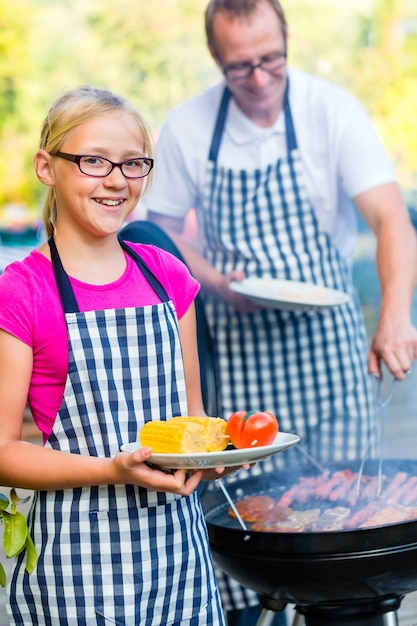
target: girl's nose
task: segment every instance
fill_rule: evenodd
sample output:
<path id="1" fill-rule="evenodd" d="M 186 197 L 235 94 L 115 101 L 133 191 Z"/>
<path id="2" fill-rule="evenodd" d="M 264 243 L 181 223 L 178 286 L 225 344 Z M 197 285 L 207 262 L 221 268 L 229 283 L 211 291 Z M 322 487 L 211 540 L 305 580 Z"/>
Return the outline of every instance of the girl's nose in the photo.
<path id="1" fill-rule="evenodd" d="M 106 186 L 125 186 L 127 183 L 127 179 L 123 174 L 121 170 L 120 166 L 117 166 L 103 179 Z"/>

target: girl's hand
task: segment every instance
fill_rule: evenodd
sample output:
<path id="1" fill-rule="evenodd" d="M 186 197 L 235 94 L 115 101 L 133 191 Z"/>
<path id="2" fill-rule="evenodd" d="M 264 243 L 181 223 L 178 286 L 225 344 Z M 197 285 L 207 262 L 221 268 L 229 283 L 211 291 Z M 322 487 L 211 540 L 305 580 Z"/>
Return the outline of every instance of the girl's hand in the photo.
<path id="1" fill-rule="evenodd" d="M 203 475 L 203 471 L 201 470 L 191 473 L 186 470 L 179 469 L 168 473 L 165 471 L 157 469 L 146 464 L 152 453 L 151 448 L 147 447 L 142 447 L 132 453 L 120 452 L 112 459 L 116 475 L 115 484 L 134 484 L 149 489 L 160 492 L 167 492 L 186 496 L 191 494 L 197 487 Z"/>

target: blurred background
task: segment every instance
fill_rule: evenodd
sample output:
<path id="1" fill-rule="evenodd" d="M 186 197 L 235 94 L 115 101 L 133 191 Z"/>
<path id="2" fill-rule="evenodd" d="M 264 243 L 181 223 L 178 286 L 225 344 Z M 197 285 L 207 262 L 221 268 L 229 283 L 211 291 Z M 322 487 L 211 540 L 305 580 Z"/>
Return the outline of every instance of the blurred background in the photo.
<path id="1" fill-rule="evenodd" d="M 144 114 L 156 136 L 168 110 L 186 98 L 200 92 L 220 76 L 206 49 L 203 21 L 206 0 L 87 0 L 18 0 L 0 0 L 0 224 L 28 212 L 37 214 L 44 190 L 35 177 L 32 166 L 32 156 L 37 147 L 40 125 L 49 106 L 64 89 L 87 83 L 110 88 L 130 98 Z M 410 208 L 417 209 L 417 1 L 410 0 L 282 0 L 289 24 L 289 63 L 339 83 L 358 96 L 371 115 L 395 163 L 405 197 Z"/>
<path id="2" fill-rule="evenodd" d="M 63 90 L 87 83 L 109 88 L 131 99 L 147 118 L 156 139 L 168 110 L 218 80 L 220 76 L 206 48 L 203 15 L 207 0 L 87 0 L 19 0 L 18 5 L 10 0 L 0 0 L 0 245 L 4 247 L 22 243 L 29 243 L 39 218 L 44 189 L 33 172 L 32 159 L 37 147 L 40 127 L 49 106 Z M 413 221 L 417 228 L 417 1 L 411 0 L 282 0 L 289 24 L 289 63 L 343 85 L 360 99 L 370 114 L 395 165 L 403 193 Z M 354 273 L 370 334 L 374 331 L 380 300 L 380 296 L 374 261 L 374 238 L 364 223 L 359 219 L 360 235 L 355 258 Z M 397 393 L 402 427 L 398 428 L 398 414 L 392 425 L 394 439 L 389 439 L 393 454 L 397 454 L 394 436 L 408 428 L 417 435 L 414 416 L 417 411 L 412 391 L 415 387 L 416 373 Z M 413 320 L 417 325 L 417 302 L 413 307 Z"/>
<path id="3" fill-rule="evenodd" d="M 133 101 L 150 123 L 155 139 L 169 109 L 218 80 L 220 76 L 206 48 L 203 21 L 206 0 L 26 0 L 0 0 L 0 249 L 21 244 L 36 245 L 36 239 L 30 240 L 38 224 L 44 191 L 34 174 L 32 160 L 38 144 L 40 127 L 49 105 L 66 89 L 87 83 L 112 89 Z M 347 88 L 360 99 L 371 116 L 395 165 L 404 197 L 417 229 L 417 1 L 410 0 L 282 0 L 289 24 L 289 64 L 322 76 Z M 408 379 L 397 386 L 388 413 L 385 456 L 394 458 L 415 457 L 417 434 L 417 365 Z M 374 330 L 379 310 L 380 295 L 374 261 L 375 241 L 367 226 L 359 219 L 360 234 L 353 269 L 370 336 Z M 417 622 L 417 594 L 411 594 L 409 611 L 402 615 L 401 626 L 410 626 Z M 2 596 L 0 590 L 0 624 L 6 624 Z M 417 300 L 415 296 L 412 310 L 413 322 L 417 326 Z M 37 431 L 27 431 L 27 438 L 37 440 Z"/>

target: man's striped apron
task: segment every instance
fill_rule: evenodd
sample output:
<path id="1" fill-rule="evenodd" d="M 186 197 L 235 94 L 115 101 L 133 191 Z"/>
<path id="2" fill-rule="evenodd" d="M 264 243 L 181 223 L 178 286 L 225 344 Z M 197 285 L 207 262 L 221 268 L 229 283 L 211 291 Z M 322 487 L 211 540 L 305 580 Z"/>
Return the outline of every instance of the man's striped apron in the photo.
<path id="1" fill-rule="evenodd" d="M 39 557 L 35 571 L 29 576 L 25 571 L 25 559 L 22 555 L 10 580 L 8 613 L 12 624 L 89 626 L 96 625 L 151 626 L 172 625 L 201 626 L 224 625 L 204 520 L 197 492 L 188 497 L 153 491 L 131 485 L 104 485 L 58 491 L 36 492 L 29 520 L 29 526 Z M 121 244 L 133 258 L 162 301 L 157 305 L 125 309 L 79 312 L 71 286 L 52 239 L 51 248 L 54 270 L 65 314 L 69 338 L 69 370 L 63 400 L 47 445 L 51 448 L 74 454 L 108 457 L 115 456 L 123 443 L 136 441 L 140 427 L 152 418 L 164 420 L 187 411 L 184 373 L 176 312 L 164 289 L 139 256 L 126 245 Z"/>
<path id="2" fill-rule="evenodd" d="M 269 410 L 277 415 L 281 431 L 296 433 L 301 437 L 301 443 L 313 457 L 323 462 L 359 458 L 365 446 L 373 403 L 372 387 L 367 371 L 367 339 L 363 318 L 348 266 L 326 233 L 321 229 L 307 194 L 287 93 L 284 106 L 286 127 L 287 157 L 265 167 L 250 171 L 228 168 L 217 163 L 230 95 L 226 88 L 221 104 L 210 149 L 204 194 L 204 203 L 199 220 L 204 226 L 206 258 L 223 274 L 240 269 L 248 276 L 310 282 L 351 294 L 351 303 L 318 312 L 282 311 L 269 309 L 242 314 L 224 302 L 206 295 L 206 311 L 215 346 L 220 376 L 220 392 L 223 418 L 237 410 Z M 276 457 L 276 466 L 295 457 L 295 462 L 304 460 L 294 449 Z M 271 462 L 257 465 L 252 471 L 257 472 L 271 470 Z M 234 605 L 225 608 L 241 608 L 246 600 L 238 593 Z"/>

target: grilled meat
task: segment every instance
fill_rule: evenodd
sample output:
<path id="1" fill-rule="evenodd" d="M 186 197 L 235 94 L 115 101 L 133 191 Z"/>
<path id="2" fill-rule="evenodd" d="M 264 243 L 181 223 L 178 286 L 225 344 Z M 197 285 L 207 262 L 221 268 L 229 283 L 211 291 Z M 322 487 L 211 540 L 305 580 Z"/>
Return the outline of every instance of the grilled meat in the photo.
<path id="1" fill-rule="evenodd" d="M 277 499 L 267 495 L 247 496 L 235 503 L 243 520 L 252 524 L 251 530 L 267 532 L 313 532 L 374 527 L 417 519 L 417 476 L 410 476 L 405 472 L 398 471 L 390 480 L 383 476 L 383 487 L 380 497 L 376 500 L 377 477 L 363 475 L 359 499 L 358 495 L 357 482 L 358 474 L 347 468 L 333 472 L 326 471 L 318 475 L 310 477 L 303 476 Z M 230 508 L 229 515 L 235 517 Z"/>

